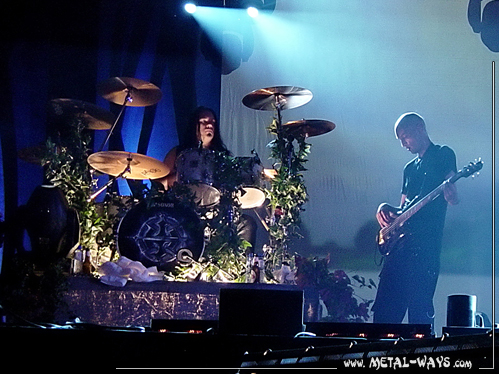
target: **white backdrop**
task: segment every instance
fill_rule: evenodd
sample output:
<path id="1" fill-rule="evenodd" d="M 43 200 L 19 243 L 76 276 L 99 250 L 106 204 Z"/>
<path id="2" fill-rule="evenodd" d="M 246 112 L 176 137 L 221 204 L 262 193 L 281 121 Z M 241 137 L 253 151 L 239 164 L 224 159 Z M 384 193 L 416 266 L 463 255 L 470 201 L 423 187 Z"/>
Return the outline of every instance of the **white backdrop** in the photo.
<path id="1" fill-rule="evenodd" d="M 336 129 L 327 134 L 308 139 L 312 146 L 305 178 L 310 198 L 303 214 L 305 238 L 299 252 L 311 256 L 331 254 L 331 268 L 342 268 L 351 272 L 377 274 L 373 245 L 377 228 L 374 218 L 376 207 L 384 200 L 395 205 L 399 202 L 403 166 L 414 156 L 401 147 L 393 132 L 394 121 L 404 112 L 416 111 L 425 117 L 431 138 L 436 143 L 449 145 L 455 150 L 459 169 L 480 156 L 486 165 L 478 178 L 458 181 L 461 204 L 449 208 L 442 257 L 442 274 L 437 292 L 440 323 L 445 309 L 445 295 L 462 292 L 478 294 L 479 308 L 490 315 L 492 308 L 492 143 L 492 64 L 499 54 L 488 49 L 470 26 L 467 16 L 468 0 L 307 0 L 278 0 L 276 10 L 270 15 L 263 15 L 254 22 L 254 51 L 248 61 L 242 63 L 240 68 L 222 77 L 221 119 L 223 136 L 231 150 L 238 156 L 247 156 L 255 148 L 266 165 L 270 166 L 267 144 L 271 139 L 266 130 L 274 113 L 249 109 L 240 102 L 251 90 L 280 85 L 290 85 L 310 89 L 314 96 L 309 103 L 299 108 L 283 111 L 283 122 L 304 119 L 325 119 L 336 123 Z M 477 284 L 470 286 L 469 279 L 477 279 Z"/>

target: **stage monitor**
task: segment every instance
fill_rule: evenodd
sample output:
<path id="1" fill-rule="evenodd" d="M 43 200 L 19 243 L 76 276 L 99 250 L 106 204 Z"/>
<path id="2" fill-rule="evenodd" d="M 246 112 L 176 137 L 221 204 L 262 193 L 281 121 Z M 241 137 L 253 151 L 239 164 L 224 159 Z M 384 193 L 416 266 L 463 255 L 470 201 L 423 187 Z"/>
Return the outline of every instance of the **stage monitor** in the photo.
<path id="1" fill-rule="evenodd" d="M 220 293 L 219 318 L 219 332 L 223 334 L 252 335 L 293 336 L 303 331 L 303 290 L 252 289 L 248 288 L 221 288 Z"/>

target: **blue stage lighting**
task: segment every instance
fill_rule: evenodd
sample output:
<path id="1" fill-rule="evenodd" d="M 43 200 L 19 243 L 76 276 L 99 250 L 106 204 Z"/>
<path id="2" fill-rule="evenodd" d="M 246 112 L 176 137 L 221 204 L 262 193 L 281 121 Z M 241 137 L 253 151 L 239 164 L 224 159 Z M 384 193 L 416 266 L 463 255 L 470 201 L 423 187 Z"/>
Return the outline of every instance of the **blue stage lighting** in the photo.
<path id="1" fill-rule="evenodd" d="M 192 3 L 188 2 L 190 3 L 186 3 L 184 6 L 185 11 L 191 14 L 195 13 L 197 9 L 197 8 L 196 4 Z"/>
<path id="2" fill-rule="evenodd" d="M 247 12 L 250 17 L 254 18 L 258 16 L 259 12 L 258 8 L 251 6 L 247 8 Z"/>
<path id="3" fill-rule="evenodd" d="M 244 9 L 246 9 L 248 15 L 253 18 L 257 17 L 260 9 L 263 9 L 263 4 L 262 0 L 243 0 L 240 2 L 240 6 Z"/>

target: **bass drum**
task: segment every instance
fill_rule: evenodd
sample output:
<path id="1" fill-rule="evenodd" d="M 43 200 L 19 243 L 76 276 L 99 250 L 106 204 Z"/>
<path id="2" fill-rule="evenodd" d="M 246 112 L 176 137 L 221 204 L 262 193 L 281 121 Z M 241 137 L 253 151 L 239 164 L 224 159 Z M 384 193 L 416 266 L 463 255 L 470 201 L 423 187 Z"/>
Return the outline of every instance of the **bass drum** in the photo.
<path id="1" fill-rule="evenodd" d="M 176 265 L 188 265 L 193 260 L 198 261 L 204 251 L 204 229 L 200 219 L 194 211 L 171 202 L 152 202 L 142 201 L 125 214 L 118 227 L 118 238 L 117 243 L 120 254 L 134 261 L 138 261 L 147 267 L 156 266 L 158 270 L 169 271 L 173 270 Z"/>

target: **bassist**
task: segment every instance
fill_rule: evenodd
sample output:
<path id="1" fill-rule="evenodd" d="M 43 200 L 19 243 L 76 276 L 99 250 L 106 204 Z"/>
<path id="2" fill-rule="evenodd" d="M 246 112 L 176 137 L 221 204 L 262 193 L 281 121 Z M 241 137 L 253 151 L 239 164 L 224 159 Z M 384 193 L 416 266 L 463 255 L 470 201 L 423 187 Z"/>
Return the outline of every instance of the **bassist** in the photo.
<path id="1" fill-rule="evenodd" d="M 380 276 L 379 287 L 373 307 L 375 323 L 401 323 L 408 311 L 408 322 L 414 324 L 433 324 L 434 314 L 433 299 L 440 268 L 440 253 L 445 217 L 448 203 L 453 205 L 458 203 L 457 191 L 454 183 L 445 183 L 442 193 L 419 211 L 402 226 L 399 239 L 391 243 L 391 247 L 387 253 Z M 398 215 L 456 173 L 456 156 L 451 148 L 434 144 L 427 133 L 424 119 L 418 113 L 410 112 L 402 115 L 395 124 L 395 133 L 402 146 L 417 156 L 404 167 L 402 192 L 400 208 L 384 203 L 378 207 L 376 217 L 381 227 L 386 228 L 396 219 Z"/>

